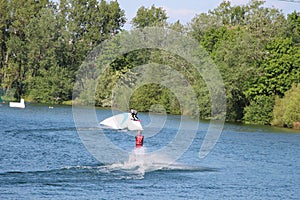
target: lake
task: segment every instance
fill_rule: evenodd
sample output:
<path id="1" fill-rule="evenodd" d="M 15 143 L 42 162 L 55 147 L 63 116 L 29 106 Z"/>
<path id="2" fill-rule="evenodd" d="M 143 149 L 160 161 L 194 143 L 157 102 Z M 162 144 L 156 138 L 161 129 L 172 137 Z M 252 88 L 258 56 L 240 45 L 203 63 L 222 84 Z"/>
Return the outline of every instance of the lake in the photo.
<path id="1" fill-rule="evenodd" d="M 209 123 L 205 121 L 201 121 L 192 143 L 175 164 L 160 166 L 156 165 L 157 160 L 164 162 L 164 157 L 153 157 L 151 162 L 144 160 L 147 164 L 132 165 L 129 161 L 102 162 L 96 159 L 82 141 L 75 127 L 71 106 L 56 106 L 52 109 L 44 105 L 27 104 L 26 109 L 10 108 L 3 103 L 0 108 L 0 199 L 7 199 L 168 199 L 300 199 L 300 135 L 295 131 L 264 126 L 253 126 L 237 124 L 225 124 L 221 136 L 212 151 L 203 159 L 199 159 L 199 150 Z M 180 117 L 171 115 L 165 116 L 140 113 L 140 117 L 145 130 L 145 150 L 150 153 L 163 148 L 174 137 L 181 119 Z M 134 132 L 95 129 L 86 130 L 98 135 L 100 131 L 115 145 L 130 156 L 134 148 Z M 99 121 L 112 114 L 110 110 L 97 109 L 96 114 Z M 157 127 L 149 121 L 161 121 L 162 117 L 165 121 L 164 127 Z M 114 155 L 101 152 L 100 153 L 111 156 L 113 161 Z M 188 137 L 190 129 L 184 131 Z M 150 133 L 156 130 L 156 134 Z"/>

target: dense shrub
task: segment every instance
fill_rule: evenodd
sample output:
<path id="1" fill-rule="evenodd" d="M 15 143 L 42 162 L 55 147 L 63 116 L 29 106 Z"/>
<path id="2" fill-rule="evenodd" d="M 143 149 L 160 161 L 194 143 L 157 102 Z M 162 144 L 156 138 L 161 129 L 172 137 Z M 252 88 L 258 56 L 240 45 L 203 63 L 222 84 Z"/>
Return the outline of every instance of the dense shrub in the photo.
<path id="1" fill-rule="evenodd" d="M 286 92 L 283 98 L 276 97 L 275 104 L 273 112 L 273 118 L 272 125 L 279 126 L 288 127 L 292 128 L 294 122 L 300 122 L 300 84 L 296 85 L 294 84 L 291 89 Z"/>
<path id="2" fill-rule="evenodd" d="M 262 96 L 256 96 L 252 102 L 244 109 L 244 119 L 245 123 L 252 124 L 256 124 L 269 125 L 272 118 L 272 114 L 274 103 L 274 97 L 272 96 L 260 95 Z"/>

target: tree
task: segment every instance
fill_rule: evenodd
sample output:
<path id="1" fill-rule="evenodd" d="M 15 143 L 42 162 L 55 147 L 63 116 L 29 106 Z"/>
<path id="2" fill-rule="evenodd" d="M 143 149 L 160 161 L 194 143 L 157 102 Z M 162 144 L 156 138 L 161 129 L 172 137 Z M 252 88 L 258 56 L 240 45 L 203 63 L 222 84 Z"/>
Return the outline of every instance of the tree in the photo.
<path id="1" fill-rule="evenodd" d="M 7 51 L 6 42 L 9 36 L 8 27 L 9 16 L 8 1 L 6 0 L 0 0 L 0 17 L 1 15 L 0 22 L 0 86 L 2 81 L 2 80 L 6 79 L 6 73 L 4 68 L 7 67 Z M 2 87 L 5 87 L 3 84 Z"/>
<path id="2" fill-rule="evenodd" d="M 58 66 L 61 66 L 65 68 L 72 74 L 72 78 L 74 79 L 75 77 L 75 73 L 78 67 L 77 60 L 77 59 L 74 54 L 71 33 L 69 29 L 69 22 L 68 15 L 70 14 L 69 9 L 68 0 L 60 0 L 58 5 L 57 5 L 53 8 L 56 19 L 56 32 L 55 30 L 56 35 L 55 52 Z"/>
<path id="3" fill-rule="evenodd" d="M 174 23 L 168 24 L 168 28 L 169 28 L 179 33 L 186 34 L 187 30 L 185 26 L 181 24 L 179 20 L 178 20 Z"/>
<path id="4" fill-rule="evenodd" d="M 132 19 L 132 23 L 134 28 L 142 28 L 150 26 L 162 26 L 166 25 L 167 16 L 165 10 L 162 9 L 164 8 L 157 8 L 153 5 L 148 9 L 143 6 L 138 9 L 136 16 Z"/>
<path id="5" fill-rule="evenodd" d="M 293 38 L 293 42 L 299 44 L 300 42 L 300 13 L 295 11 L 293 13 L 289 14 L 288 13 L 287 22 L 287 36 Z"/>
<path id="6" fill-rule="evenodd" d="M 248 4 L 240 6 L 232 6 L 230 1 L 223 1 L 218 7 L 211 11 L 207 13 L 203 13 L 199 15 L 192 19 L 192 23 L 190 24 L 190 28 L 194 37 L 200 40 L 201 36 L 208 30 L 217 29 L 221 27 L 232 28 L 238 28 L 245 29 L 255 37 L 260 40 L 261 43 L 264 44 L 268 43 L 271 39 L 284 33 L 284 29 L 286 22 L 285 18 L 283 13 L 277 9 L 272 8 L 268 8 L 262 7 L 265 1 L 255 0 L 251 0 Z"/>
<path id="7" fill-rule="evenodd" d="M 297 15 L 291 15 L 288 24 L 282 12 L 277 9 L 263 7 L 265 1 L 255 0 L 251 0 L 248 4 L 239 6 L 232 6 L 229 1 L 222 2 L 217 8 L 207 13 L 203 13 L 195 17 L 190 25 L 191 34 L 200 42 L 210 54 L 214 60 L 222 74 L 227 93 L 227 120 L 234 121 L 238 121 L 242 119 L 244 114 L 250 115 L 253 110 L 260 110 L 255 108 L 265 99 L 272 98 L 277 94 L 282 95 L 290 87 L 293 82 L 299 82 L 299 48 L 286 36 L 286 32 L 297 33 Z M 248 121 L 254 117 L 245 116 Z M 261 110 L 261 116 L 263 116 L 265 111 Z M 288 26 L 291 31 L 287 31 Z M 245 106 L 247 108 L 244 112 Z"/>
<path id="8" fill-rule="evenodd" d="M 263 7 L 265 1 L 257 0 L 251 0 L 247 5 L 245 9 L 246 11 L 245 15 L 244 22 L 246 29 L 258 39 L 259 39 L 262 44 L 264 45 L 270 42 L 273 38 L 282 36 L 284 33 L 284 27 L 286 27 L 286 21 L 284 15 L 280 10 L 273 8 L 272 8 Z"/>
<path id="9" fill-rule="evenodd" d="M 53 66 L 51 66 L 48 70 L 42 69 L 40 71 L 40 76 L 35 77 L 31 82 L 30 86 L 31 86 L 30 90 L 28 95 L 30 99 L 36 102 L 49 103 L 61 103 L 64 101 L 69 100 L 71 96 L 71 92 L 73 88 L 72 80 L 71 78 L 71 74 L 65 69 L 56 65 Z"/>
<path id="10" fill-rule="evenodd" d="M 73 62 L 73 66 L 75 66 L 77 71 L 79 66 L 84 60 L 89 52 L 96 47 L 101 44 L 104 40 L 108 39 L 119 32 L 125 23 L 125 15 L 123 10 L 121 10 L 117 1 L 111 1 L 109 4 L 106 0 L 101 0 L 99 3 L 95 0 L 84 1 L 80 0 L 71 0 L 71 6 L 69 7 L 68 22 L 68 28 L 71 33 L 70 41 L 72 44 Z"/>
<path id="11" fill-rule="evenodd" d="M 243 109 L 247 105 L 248 101 L 247 97 L 245 96 L 244 91 L 247 90 L 252 81 L 253 77 L 256 73 L 257 69 L 258 61 L 260 57 L 260 52 L 257 48 L 259 41 L 250 34 L 244 30 L 235 29 L 231 29 L 226 31 L 223 38 L 219 38 L 217 43 L 213 46 L 216 49 L 213 49 L 211 54 L 222 75 L 226 89 L 227 109 L 227 120 L 232 121 L 240 121 L 243 117 L 244 112 Z M 208 37 L 208 42 L 203 41 L 203 43 L 210 44 L 209 40 L 214 37 Z M 218 34 L 220 32 L 214 32 Z"/>
<path id="12" fill-rule="evenodd" d="M 208 52 L 213 54 L 221 43 L 229 37 L 229 32 L 226 27 L 221 27 L 219 28 L 211 28 L 206 30 L 200 40 L 200 43 Z"/>
<path id="13" fill-rule="evenodd" d="M 48 0 L 35 1 L 15 0 L 5 2 L 2 6 L 7 9 L 7 13 L 3 15 L 5 24 L 4 34 L 5 38 L 5 44 L 2 40 L 2 50 L 5 50 L 5 60 L 2 71 L 3 76 L 2 85 L 5 89 L 16 88 L 16 92 L 15 97 L 19 99 L 24 93 L 23 81 L 27 78 L 25 77 L 27 69 L 26 65 L 27 61 L 27 49 L 28 51 L 26 40 L 27 39 L 26 32 L 27 27 L 31 19 L 37 17 L 39 12 L 44 6 L 48 4 Z"/>
<path id="14" fill-rule="evenodd" d="M 288 90 L 285 94 L 283 98 L 276 97 L 275 104 L 273 112 L 273 116 L 272 125 L 292 128 L 294 122 L 300 122 L 300 103 L 299 105 L 300 99 L 300 84 L 296 85 L 297 84 L 293 84 L 290 90 Z"/>
<path id="15" fill-rule="evenodd" d="M 246 95 L 251 98 L 257 95 L 278 95 L 282 97 L 287 90 L 291 87 L 292 83 L 300 83 L 300 56 L 299 52 L 300 48 L 295 46 L 294 45 L 291 38 L 276 38 L 266 46 L 267 54 L 268 56 L 262 62 L 259 77 L 258 75 L 251 87 L 246 91 Z"/>
<path id="16" fill-rule="evenodd" d="M 211 29 L 217 29 L 221 27 L 223 25 L 219 22 L 221 21 L 214 15 L 209 14 L 205 13 L 201 13 L 192 19 L 192 22 L 188 25 L 189 29 L 189 32 L 193 38 L 194 37 L 196 40 L 200 41 L 206 32 Z"/>
<path id="17" fill-rule="evenodd" d="M 275 104 L 274 96 L 268 96 L 263 95 L 259 96 L 256 96 L 250 103 L 250 105 L 246 106 L 244 110 L 244 122 L 248 124 L 253 124 L 270 125 L 271 119 L 272 121 L 274 102 Z"/>
<path id="18" fill-rule="evenodd" d="M 136 90 L 132 96 L 130 100 L 130 105 L 135 108 L 141 111 L 149 111 L 153 109 L 153 106 L 155 106 L 159 105 L 164 108 L 166 113 L 178 114 L 182 114 L 180 112 L 180 105 L 178 101 L 172 92 L 171 92 L 165 87 L 158 84 L 147 84 L 149 85 L 144 85 Z"/>
<path id="19" fill-rule="evenodd" d="M 58 23 L 57 19 L 55 15 L 56 10 L 50 7 L 48 8 L 42 8 L 39 13 L 38 17 L 32 19 L 29 24 L 26 33 L 27 39 L 26 43 L 28 49 L 27 60 L 26 80 L 23 82 L 26 87 L 26 93 L 28 98 L 36 102 L 51 103 L 55 102 L 54 99 L 57 99 L 56 103 L 61 103 L 62 101 L 70 99 L 72 88 L 72 80 L 71 71 L 68 71 L 68 66 L 60 66 L 59 59 L 60 55 L 57 55 L 56 49 L 60 46 L 59 38 L 61 38 L 60 33 L 57 33 Z"/>
<path id="20" fill-rule="evenodd" d="M 245 23 L 246 13 L 248 9 L 248 7 L 246 6 L 231 6 L 231 5 L 230 1 L 223 1 L 218 7 L 211 11 L 209 11 L 209 13 L 217 18 L 221 24 L 226 26 L 228 25 L 232 26 L 239 25 L 244 25 Z"/>
<path id="21" fill-rule="evenodd" d="M 39 17 L 34 18 L 29 22 L 28 27 L 25 33 L 26 35 L 26 41 L 28 50 L 27 53 L 27 64 L 28 68 L 26 71 L 26 75 L 29 77 L 34 77 L 38 76 L 41 70 L 48 70 L 52 66 L 58 65 L 56 51 L 57 43 L 58 39 L 57 30 L 57 21 L 52 8 L 42 8 L 39 13 Z"/>

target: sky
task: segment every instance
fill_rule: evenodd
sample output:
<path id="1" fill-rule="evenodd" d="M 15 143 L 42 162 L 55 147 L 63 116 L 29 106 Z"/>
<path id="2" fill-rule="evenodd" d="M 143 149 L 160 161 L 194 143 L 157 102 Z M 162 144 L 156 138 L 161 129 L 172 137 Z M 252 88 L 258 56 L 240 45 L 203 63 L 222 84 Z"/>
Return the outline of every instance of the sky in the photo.
<path id="1" fill-rule="evenodd" d="M 156 7 L 162 7 L 166 12 L 168 17 L 169 17 L 167 21 L 171 23 L 175 22 L 179 19 L 182 24 L 186 24 L 191 21 L 192 18 L 201 13 L 206 13 L 210 10 L 212 10 L 218 6 L 224 0 L 116 0 L 119 2 L 120 6 L 125 12 L 127 20 L 125 27 L 125 29 L 130 29 L 131 25 L 130 23 L 131 19 L 135 16 L 138 9 L 142 6 L 149 8 L 153 5 Z M 266 7 L 273 7 L 283 11 L 283 13 L 287 14 L 291 13 L 295 10 L 300 12 L 300 0 L 294 0 L 298 2 L 289 2 L 293 0 L 285 0 L 287 1 L 279 0 L 264 0 L 266 1 L 264 5 Z M 249 2 L 248 0 L 228 0 L 234 5 L 238 5 L 245 4 Z"/>

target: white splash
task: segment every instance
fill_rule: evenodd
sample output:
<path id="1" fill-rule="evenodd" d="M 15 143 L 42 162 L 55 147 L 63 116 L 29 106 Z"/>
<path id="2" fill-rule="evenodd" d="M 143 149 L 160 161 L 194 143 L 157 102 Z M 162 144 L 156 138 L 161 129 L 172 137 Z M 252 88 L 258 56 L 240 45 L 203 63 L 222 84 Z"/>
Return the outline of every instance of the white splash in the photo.
<path id="1" fill-rule="evenodd" d="M 167 168 L 172 164 L 171 160 L 166 158 L 164 155 L 155 155 L 149 154 L 147 153 L 147 149 L 144 147 L 140 147 L 142 148 L 137 148 L 133 149 L 130 153 L 127 161 L 123 163 L 116 163 L 109 166 L 110 170 L 124 170 L 129 171 L 133 173 L 143 174 L 146 172 L 154 171 Z"/>

